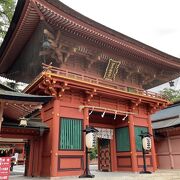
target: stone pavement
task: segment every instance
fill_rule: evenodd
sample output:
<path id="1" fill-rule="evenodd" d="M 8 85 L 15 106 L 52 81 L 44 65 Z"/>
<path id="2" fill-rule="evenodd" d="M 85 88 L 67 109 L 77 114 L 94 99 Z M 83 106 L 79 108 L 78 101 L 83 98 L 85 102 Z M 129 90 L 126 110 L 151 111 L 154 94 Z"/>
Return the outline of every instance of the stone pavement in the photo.
<path id="1" fill-rule="evenodd" d="M 83 180 L 87 179 L 96 180 L 180 180 L 180 170 L 159 170 L 154 173 L 150 174 L 143 174 L 128 172 L 100 172 L 95 169 L 92 169 L 91 173 L 95 175 L 95 178 L 80 178 Z M 22 169 L 11 174 L 9 180 L 81 180 L 77 177 L 64 177 L 46 178 L 42 178 L 28 177 L 24 177 L 23 174 Z"/>

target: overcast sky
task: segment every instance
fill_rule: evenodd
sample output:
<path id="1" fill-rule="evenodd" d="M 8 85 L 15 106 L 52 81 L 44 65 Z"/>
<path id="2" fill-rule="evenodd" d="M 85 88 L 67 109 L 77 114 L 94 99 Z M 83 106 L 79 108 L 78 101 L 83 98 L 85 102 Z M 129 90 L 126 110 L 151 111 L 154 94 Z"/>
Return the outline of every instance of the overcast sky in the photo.
<path id="1" fill-rule="evenodd" d="M 65 4 L 84 15 L 96 21 L 117 31 L 135 39 L 169 54 L 180 58 L 180 0 L 110 0 L 60 0 Z M 176 84 L 176 88 L 180 89 L 180 79 Z"/>
<path id="2" fill-rule="evenodd" d="M 175 56 L 180 57 L 180 10 L 180 0 L 110 0 L 112 1 L 106 0 L 61 0 L 62 2 L 86 16 L 117 31 L 129 36 L 144 43 L 154 47 L 167 53 Z"/>

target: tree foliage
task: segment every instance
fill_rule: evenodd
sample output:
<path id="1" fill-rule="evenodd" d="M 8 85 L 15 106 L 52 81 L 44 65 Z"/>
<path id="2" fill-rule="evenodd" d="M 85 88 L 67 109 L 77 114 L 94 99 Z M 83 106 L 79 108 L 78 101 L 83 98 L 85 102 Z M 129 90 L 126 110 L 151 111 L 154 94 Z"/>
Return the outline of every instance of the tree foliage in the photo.
<path id="1" fill-rule="evenodd" d="M 164 88 L 160 93 L 168 100 L 171 102 L 173 102 L 180 101 L 180 90 L 175 90 L 171 88 Z"/>
<path id="2" fill-rule="evenodd" d="M 16 1 L 14 0 L 0 0 L 0 42 L 2 42 L 3 38 L 4 38 L 9 26 L 14 12 Z"/>
<path id="3" fill-rule="evenodd" d="M 90 160 L 92 160 L 96 158 L 97 156 L 98 151 L 97 153 L 97 147 L 95 147 L 91 149 L 90 158 Z"/>

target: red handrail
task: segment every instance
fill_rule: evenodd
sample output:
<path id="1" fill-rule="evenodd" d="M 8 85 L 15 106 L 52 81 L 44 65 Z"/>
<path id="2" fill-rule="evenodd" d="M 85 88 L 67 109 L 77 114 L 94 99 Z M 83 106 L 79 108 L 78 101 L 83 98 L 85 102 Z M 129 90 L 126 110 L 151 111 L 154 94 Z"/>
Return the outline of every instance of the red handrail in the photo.
<path id="1" fill-rule="evenodd" d="M 151 97 L 164 99 L 161 94 L 156 93 L 145 90 L 135 87 L 133 87 L 116 83 L 112 82 L 108 82 L 102 79 L 86 75 L 75 73 L 77 72 L 74 72 L 62 69 L 52 66 L 44 64 L 43 63 L 43 68 L 45 72 L 50 71 L 52 73 L 60 75 L 65 77 L 74 79 L 75 80 L 79 80 L 94 84 L 100 85 L 120 90 L 126 91 L 126 92 L 138 94 L 147 96 Z"/>

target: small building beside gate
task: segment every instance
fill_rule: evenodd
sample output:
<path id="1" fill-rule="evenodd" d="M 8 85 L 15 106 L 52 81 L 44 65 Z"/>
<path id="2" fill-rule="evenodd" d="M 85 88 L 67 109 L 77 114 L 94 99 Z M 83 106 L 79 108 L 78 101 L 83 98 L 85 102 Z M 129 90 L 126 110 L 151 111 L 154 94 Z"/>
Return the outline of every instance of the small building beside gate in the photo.
<path id="1" fill-rule="evenodd" d="M 40 162 L 35 174 L 31 170 L 32 176 L 60 176 L 81 175 L 85 168 L 85 140 L 83 130 L 88 125 L 98 128 L 100 132 L 98 135 L 98 156 L 99 170 L 118 171 L 129 171 L 138 172 L 142 170 L 143 165 L 141 143 L 140 135 L 141 131 L 153 134 L 150 116 L 155 111 L 167 106 L 169 103 L 158 94 L 146 91 L 147 88 L 150 88 L 178 77 L 180 72 L 180 64 L 179 59 L 157 50 L 100 24 L 78 13 L 57 0 L 18 0 L 17 7 L 10 28 L 5 38 L 0 50 L 0 73 L 4 73 L 8 77 L 17 81 L 22 81 L 30 84 L 23 92 L 38 95 L 48 95 L 53 96 L 52 100 L 41 108 L 40 115 L 42 120 L 49 128 L 49 132 L 43 135 L 41 141 L 41 156 L 37 157 L 39 160 L 31 163 Z M 154 142 L 152 136 L 152 148 L 147 157 L 147 164 L 148 170 L 153 171 L 157 170 Z"/>
<path id="2" fill-rule="evenodd" d="M 157 167 L 160 169 L 180 169 L 180 102 L 176 102 L 168 107 L 152 115 L 152 122 L 155 138 L 155 143 L 157 158 Z"/>

